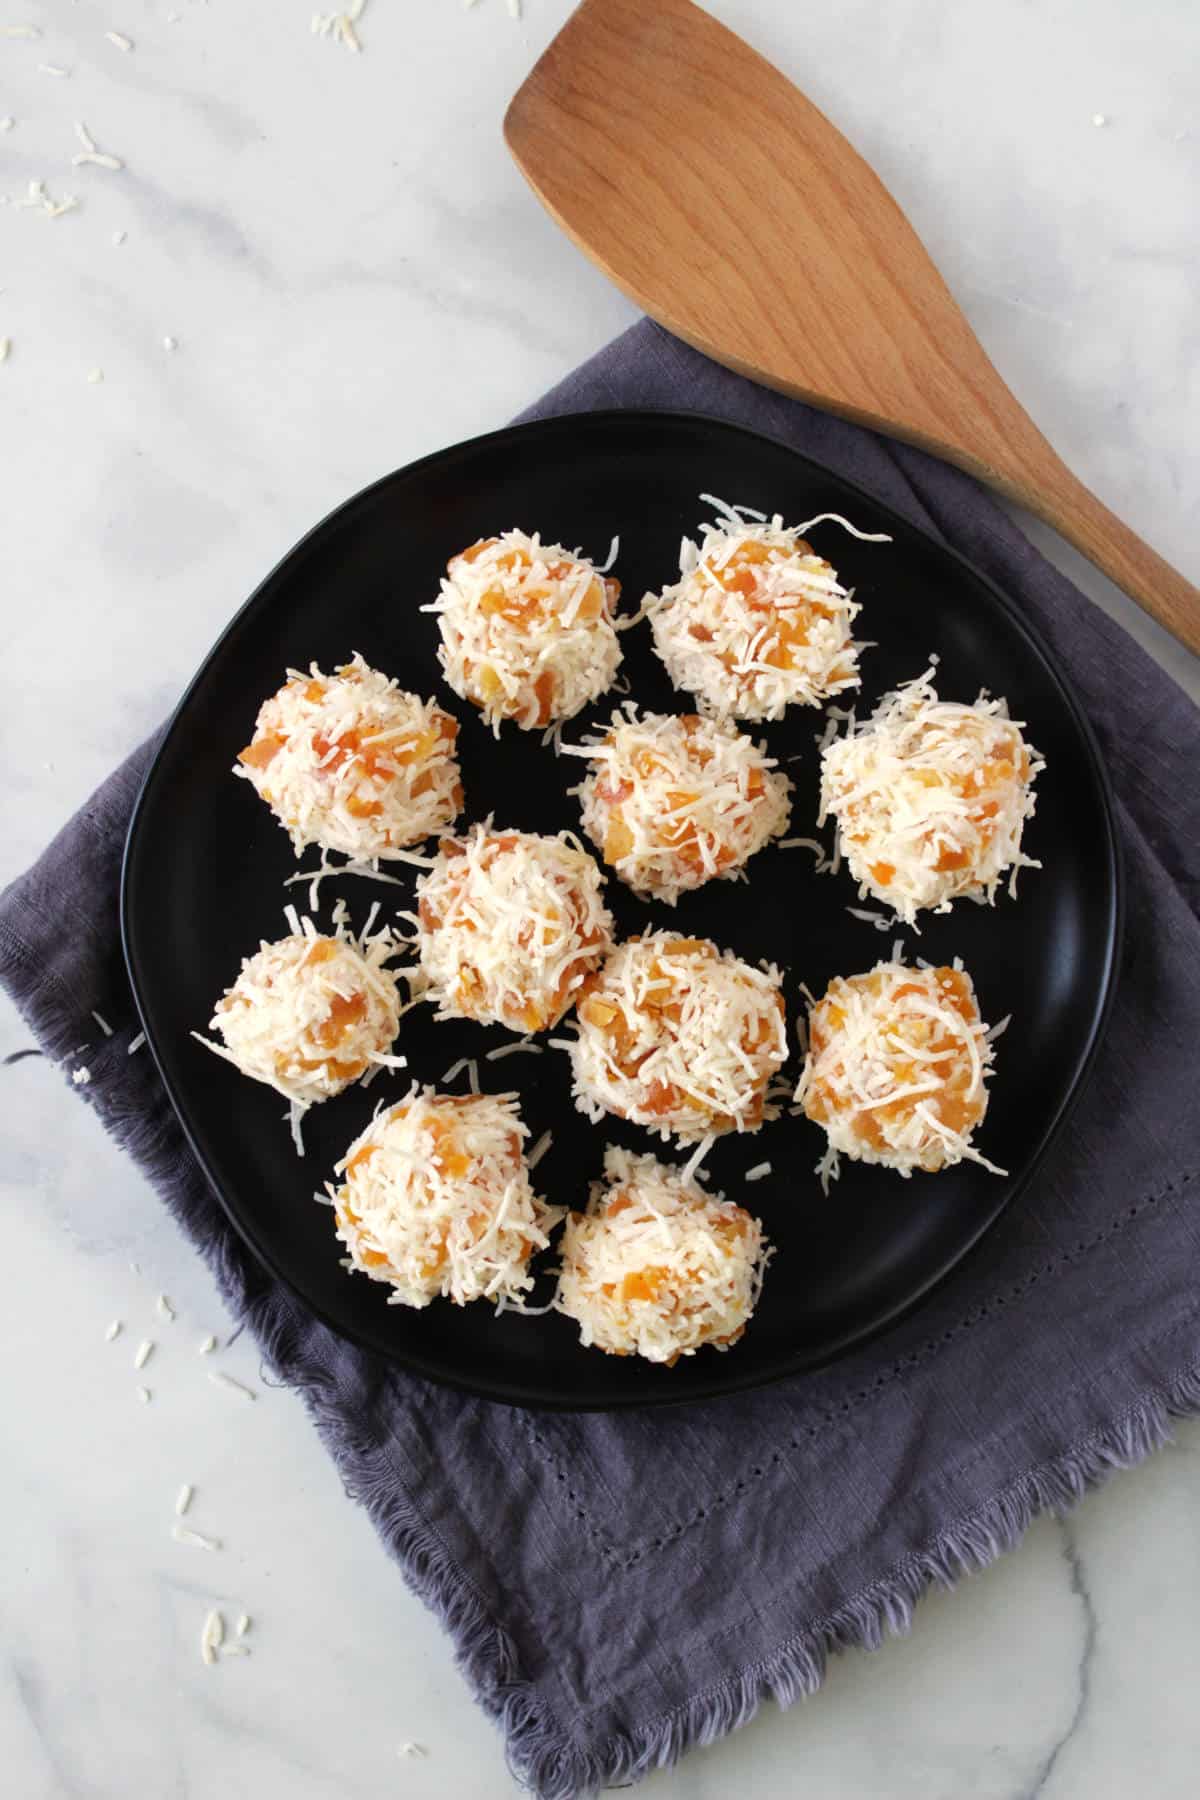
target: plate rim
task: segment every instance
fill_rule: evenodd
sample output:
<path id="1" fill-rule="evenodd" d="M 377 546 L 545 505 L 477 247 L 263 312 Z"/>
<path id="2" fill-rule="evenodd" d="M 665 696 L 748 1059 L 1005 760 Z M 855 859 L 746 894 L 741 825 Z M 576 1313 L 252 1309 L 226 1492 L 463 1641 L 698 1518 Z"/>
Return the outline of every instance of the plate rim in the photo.
<path id="1" fill-rule="evenodd" d="M 118 910 L 122 954 L 146 1044 L 175 1118 L 209 1188 L 238 1237 L 260 1266 L 335 1336 L 378 1358 L 393 1373 L 401 1369 L 456 1392 L 534 1412 L 609 1412 L 703 1404 L 833 1366 L 910 1317 L 977 1254 L 990 1234 L 1025 1194 L 1091 1078 L 1111 1017 L 1118 987 L 1126 916 L 1125 871 L 1111 776 L 1087 712 L 1051 646 L 999 584 L 967 556 L 855 480 L 777 436 L 703 410 L 646 406 L 569 411 L 508 425 L 443 446 L 382 475 L 336 504 L 279 557 L 233 614 L 195 670 L 166 721 L 135 798 L 122 850 Z M 311 542 L 379 489 L 469 451 L 592 423 L 663 421 L 712 427 L 771 446 L 857 496 L 921 538 L 983 585 L 1048 674 L 1085 747 L 1101 805 L 1107 882 L 1104 967 L 1085 1045 L 1068 1088 L 1005 1201 L 990 1213 L 953 1257 L 890 1311 L 817 1354 L 800 1353 L 765 1369 L 749 1367 L 743 1376 L 722 1357 L 713 1377 L 682 1393 L 573 1399 L 547 1395 L 520 1382 L 464 1379 L 404 1348 L 387 1350 L 331 1317 L 279 1271 L 270 1250 L 236 1208 L 213 1171 L 161 1062 L 144 1003 L 130 890 L 136 870 L 141 822 L 177 725 L 210 668 L 280 574 Z"/>

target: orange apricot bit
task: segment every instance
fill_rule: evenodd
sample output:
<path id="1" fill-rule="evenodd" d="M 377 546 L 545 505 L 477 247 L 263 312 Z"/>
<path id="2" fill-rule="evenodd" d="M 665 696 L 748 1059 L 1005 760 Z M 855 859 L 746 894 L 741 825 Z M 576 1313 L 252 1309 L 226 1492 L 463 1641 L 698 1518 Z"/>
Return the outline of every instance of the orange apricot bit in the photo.
<path id="1" fill-rule="evenodd" d="M 439 1274 L 447 1261 L 447 1252 L 444 1238 L 434 1249 L 434 1256 L 420 1265 L 419 1272 L 423 1279 L 431 1279 Z"/>
<path id="2" fill-rule="evenodd" d="M 323 732 L 315 732 L 312 739 L 314 752 L 326 768 L 336 769 L 358 750 L 360 741 L 358 732 L 351 729 L 344 732 L 335 740 L 328 737 Z"/>
<path id="3" fill-rule="evenodd" d="M 377 1145 L 366 1145 L 359 1148 L 349 1159 L 346 1165 L 346 1172 L 349 1176 L 359 1167 L 365 1164 L 376 1153 Z"/>
<path id="4" fill-rule="evenodd" d="M 621 1297 L 622 1301 L 639 1300 L 654 1301 L 668 1275 L 668 1270 L 660 1266 L 651 1266 L 643 1270 L 631 1272 L 622 1279 Z"/>
<path id="5" fill-rule="evenodd" d="M 947 847 L 943 847 L 934 866 L 935 872 L 950 872 L 960 870 L 967 866 L 968 856 L 966 850 Z"/>
<path id="6" fill-rule="evenodd" d="M 884 887 L 889 886 L 895 877 L 896 871 L 895 866 L 883 860 L 870 866 L 870 874 L 877 884 Z"/>
<path id="7" fill-rule="evenodd" d="M 950 1004 L 967 1022 L 972 1022 L 979 1016 L 972 990 L 964 973 L 952 967 L 943 967 L 936 970 L 939 986 L 945 993 Z"/>
<path id="8" fill-rule="evenodd" d="M 953 1132 L 964 1133 L 978 1122 L 980 1111 L 979 1100 L 968 1100 L 964 1094 L 944 1092 L 932 1097 L 932 1104 L 946 1128 Z"/>
<path id="9" fill-rule="evenodd" d="M 347 998 L 336 994 L 332 996 L 328 1016 L 319 1028 L 317 1035 L 321 1043 L 332 1048 L 348 1035 L 353 1026 L 365 1015 L 367 1002 L 363 993 L 356 993 Z"/>
<path id="10" fill-rule="evenodd" d="M 370 799 L 364 799 L 358 791 L 354 791 L 346 798 L 346 808 L 352 817 L 363 819 L 379 816 L 383 810 L 381 801 Z"/>
<path id="11" fill-rule="evenodd" d="M 310 949 L 304 959 L 304 966 L 315 966 L 330 961 L 336 953 L 337 947 L 335 941 L 325 937 L 319 937 L 314 940 Z"/>
<path id="12" fill-rule="evenodd" d="M 610 819 L 605 835 L 602 855 L 605 861 L 610 864 L 615 864 L 630 853 L 634 844 L 634 835 L 617 809 Z"/>
<path id="13" fill-rule="evenodd" d="M 460 998 L 464 1004 L 477 1002 L 483 995 L 483 983 L 478 970 L 474 965 L 463 963 L 458 972 L 458 986 Z"/>
<path id="14" fill-rule="evenodd" d="M 256 738 L 238 754 L 238 761 L 247 767 L 261 769 L 266 767 L 283 747 L 286 740 L 278 735 L 273 733 Z"/>
<path id="15" fill-rule="evenodd" d="M 466 1175 L 471 1166 L 471 1157 L 460 1150 L 443 1150 L 440 1154 L 442 1170 L 450 1179 L 457 1179 Z"/>
<path id="16" fill-rule="evenodd" d="M 347 1082 L 355 1080 L 364 1072 L 367 1065 L 364 1059 L 356 1058 L 350 1061 L 333 1059 L 326 1064 L 329 1073 L 337 1080 Z"/>
<path id="17" fill-rule="evenodd" d="M 535 680 L 534 689 L 538 704 L 537 723 L 549 724 L 553 709 L 555 684 L 553 672 L 544 669 Z"/>
<path id="18" fill-rule="evenodd" d="M 591 621 L 600 617 L 605 608 L 605 595 L 599 580 L 593 580 L 575 615 L 578 621 Z"/>

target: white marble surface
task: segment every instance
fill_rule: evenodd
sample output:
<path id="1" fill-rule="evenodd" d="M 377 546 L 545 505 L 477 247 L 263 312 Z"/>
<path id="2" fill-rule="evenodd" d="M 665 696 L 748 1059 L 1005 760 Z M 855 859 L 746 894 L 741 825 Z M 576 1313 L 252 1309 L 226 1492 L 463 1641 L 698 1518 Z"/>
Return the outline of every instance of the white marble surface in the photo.
<path id="1" fill-rule="evenodd" d="M 358 57 L 312 36 L 302 0 L 13 0 L 0 23 L 38 25 L 40 39 L 0 37 L 0 183 L 0 334 L 13 344 L 0 373 L 6 794 L 1 874 L 16 873 L 124 751 L 161 717 L 230 613 L 278 555 L 335 502 L 389 467 L 502 420 L 629 320 L 629 309 L 556 233 L 502 153 L 498 126 L 505 101 L 568 9 L 568 0 L 527 0 L 520 24 L 499 0 L 369 0 Z M 4 1358 L 0 1361 L 0 1733 L 3 1791 L 18 1800 L 226 1795 L 316 1800 L 510 1793 L 497 1736 L 467 1698 L 439 1632 L 384 1560 L 290 1396 L 264 1390 L 253 1407 L 207 1382 L 197 1340 L 228 1328 L 204 1271 L 53 1068 L 31 1060 L 3 1073 Z M 1078 472 L 1199 582 L 1200 372 L 1197 357 L 1200 14 L 1192 0 L 1029 0 L 984 8 L 947 0 L 714 0 L 714 9 L 782 63 L 863 149 L 910 212 L 1002 370 Z M 922 1606 L 911 1638 L 836 1662 L 822 1696 L 648 1782 L 660 1799 L 810 1793 L 831 1800 L 1193 1799 L 1200 1742 L 1192 1652 L 1200 1589 L 1200 1429 L 1185 1428 L 1174 1446 L 1088 1501 L 1068 1524 L 1042 1522 L 1003 1564 Z M 196 1637 L 210 1602 L 253 1614 L 252 1657 L 204 1668 Z M 1196 665 L 1075 558 L 1047 546 L 1197 691 Z M 173 1499 L 182 1481 L 197 1486 L 190 1523 L 225 1540 L 213 1555 L 171 1543 Z M 126 170 L 70 167 L 77 118 Z M 55 219 L 17 204 L 37 178 L 81 207 Z M 131 1356 L 142 1334 L 157 1340 L 141 1406 Z M 218 1361 L 259 1387 L 253 1356 L 242 1342 Z M 0 1055 L 27 1041 L 7 1007 L 0 1016 Z M 173 1325 L 153 1314 L 160 1288 L 177 1304 Z M 410 1738 L 429 1756 L 400 1760 Z"/>

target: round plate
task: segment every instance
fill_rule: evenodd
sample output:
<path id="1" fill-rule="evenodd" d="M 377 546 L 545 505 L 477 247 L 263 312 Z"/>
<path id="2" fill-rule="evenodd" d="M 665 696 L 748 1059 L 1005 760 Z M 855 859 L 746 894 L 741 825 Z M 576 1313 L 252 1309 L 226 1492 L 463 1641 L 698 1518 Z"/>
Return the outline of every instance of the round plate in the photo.
<path id="1" fill-rule="evenodd" d="M 233 621 L 186 693 L 147 778 L 131 825 L 123 879 L 122 922 L 127 961 L 150 1046 L 186 1133 L 228 1215 L 264 1263 L 339 1332 L 427 1376 L 514 1403 L 590 1409 L 693 1400 L 776 1379 L 837 1356 L 913 1305 L 966 1254 L 1026 1183 L 1085 1073 L 1106 1016 L 1119 929 L 1118 867 L 1106 780 L 1081 710 L 1034 635 L 985 576 L 874 499 L 783 445 L 716 420 L 672 413 L 615 412 L 556 418 L 475 439 L 385 478 L 332 513 L 277 567 Z M 515 524 L 604 560 L 614 533 L 627 605 L 676 576 L 679 540 L 706 514 L 702 491 L 799 521 L 832 510 L 895 542 L 863 544 L 832 524 L 816 527 L 813 540 L 862 600 L 862 710 L 938 653 L 941 695 L 970 702 L 982 686 L 1005 697 L 1047 760 L 1025 846 L 1045 867 L 1023 873 L 1019 898 L 924 919 L 921 931 L 882 935 L 847 912 L 857 895 L 848 875 L 817 877 L 809 851 L 768 848 L 751 861 L 749 883 L 715 882 L 671 908 L 640 902 L 613 877 L 607 895 L 622 936 L 665 923 L 783 967 L 789 1018 L 834 975 L 869 969 L 901 934 L 910 957 L 965 960 L 989 1023 L 1009 1013 L 979 1147 L 1007 1176 L 970 1166 L 912 1179 L 847 1162 L 826 1199 L 813 1175 L 825 1138 L 807 1119 L 785 1116 L 756 1134 L 719 1140 L 706 1162 L 706 1182 L 760 1214 L 777 1249 L 755 1319 L 730 1352 L 703 1351 L 668 1369 L 581 1348 L 572 1322 L 437 1302 L 421 1312 L 386 1304 L 387 1288 L 343 1269 L 330 1211 L 311 1198 L 379 1101 L 406 1089 L 410 1076 L 435 1084 L 460 1056 L 476 1057 L 485 1088 L 517 1091 L 534 1139 L 549 1126 L 555 1139 L 535 1178 L 550 1200 L 580 1207 L 610 1141 L 685 1156 L 619 1120 L 593 1127 L 574 1109 L 564 1053 L 483 1060 L 509 1033 L 414 1011 L 401 1028 L 409 1069 L 310 1110 L 303 1129 L 308 1154 L 297 1160 L 277 1094 L 244 1078 L 191 1039 L 257 942 L 285 934 L 284 903 L 305 907 L 306 890 L 283 885 L 297 867 L 285 833 L 231 766 L 286 666 L 337 665 L 353 652 L 458 714 L 468 821 L 494 814 L 498 825 L 548 832 L 578 825 L 579 759 L 557 758 L 532 734 L 505 726 L 499 742 L 439 678 L 436 621 L 416 609 L 433 598 L 450 554 Z M 755 731 L 787 765 L 796 787 L 791 833 L 814 832 L 821 713 L 795 708 L 784 722 Z M 647 709 L 685 711 L 640 626 L 622 638 L 632 696 Z M 410 907 L 415 870 L 396 865 L 403 889 L 349 878 L 322 887 L 322 914 L 343 893 L 358 925 L 372 902 Z M 567 742 L 609 715 L 616 694 L 566 726 Z M 766 1159 L 773 1173 L 747 1187 L 744 1171 Z M 544 1256 L 535 1302 L 550 1295 Z"/>

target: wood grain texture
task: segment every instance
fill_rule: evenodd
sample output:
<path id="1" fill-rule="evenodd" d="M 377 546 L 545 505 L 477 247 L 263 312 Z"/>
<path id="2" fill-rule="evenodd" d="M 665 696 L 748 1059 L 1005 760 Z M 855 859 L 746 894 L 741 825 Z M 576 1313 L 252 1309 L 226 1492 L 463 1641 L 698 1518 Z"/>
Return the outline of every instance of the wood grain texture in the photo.
<path id="1" fill-rule="evenodd" d="M 641 308 L 702 352 L 749 377 L 938 454 L 980 477 L 1048 522 L 1194 651 L 1200 651 L 1200 593 L 1108 509 L 1071 473 L 1003 382 L 905 216 L 875 174 L 817 108 L 771 64 L 689 0 L 584 0 L 516 94 L 505 119 L 505 141 L 535 192 L 565 231 Z"/>

